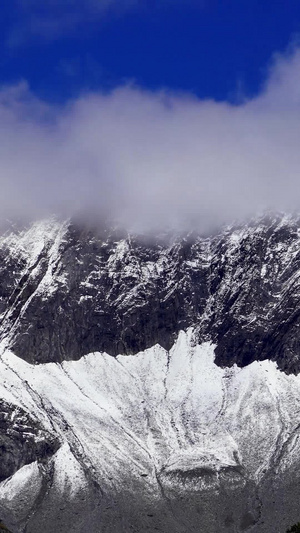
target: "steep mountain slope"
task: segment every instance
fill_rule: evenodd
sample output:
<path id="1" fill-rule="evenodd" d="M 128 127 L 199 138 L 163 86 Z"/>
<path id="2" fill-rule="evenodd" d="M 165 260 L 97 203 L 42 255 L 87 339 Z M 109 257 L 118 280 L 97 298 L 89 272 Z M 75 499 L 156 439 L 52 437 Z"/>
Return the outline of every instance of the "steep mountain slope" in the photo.
<path id="1" fill-rule="evenodd" d="M 199 331 L 199 341 L 211 340 L 217 344 L 217 363 L 230 365 L 235 362 L 242 366 L 254 360 L 270 358 L 284 371 L 297 373 L 300 369 L 298 340 L 299 312 L 298 308 L 300 255 L 299 246 L 300 229 L 297 218 L 265 218 L 254 224 L 235 229 L 230 228 L 214 238 L 202 238 L 196 235 L 170 236 L 149 243 L 144 237 L 124 235 L 104 229 L 100 231 L 52 221 L 34 225 L 29 231 L 19 235 L 10 234 L 0 242 L 1 265 L 0 278 L 2 315 L 0 335 L 18 356 L 35 363 L 76 359 L 92 351 L 105 351 L 111 355 L 136 353 L 158 343 L 167 349 L 171 348 L 179 330 L 196 325 Z"/>
<path id="2" fill-rule="evenodd" d="M 13 532 L 35 533 L 53 531 L 82 533 L 143 531 L 181 532 L 284 532 L 288 525 L 298 520 L 300 406 L 299 347 L 299 293 L 300 224 L 297 218 L 268 217 L 239 228 L 228 228 L 215 237 L 165 235 L 150 242 L 144 237 L 121 234 L 117 231 L 97 230 L 52 220 L 35 224 L 28 231 L 7 233 L 0 241 L 1 340 L 0 393 L 0 516 Z"/>

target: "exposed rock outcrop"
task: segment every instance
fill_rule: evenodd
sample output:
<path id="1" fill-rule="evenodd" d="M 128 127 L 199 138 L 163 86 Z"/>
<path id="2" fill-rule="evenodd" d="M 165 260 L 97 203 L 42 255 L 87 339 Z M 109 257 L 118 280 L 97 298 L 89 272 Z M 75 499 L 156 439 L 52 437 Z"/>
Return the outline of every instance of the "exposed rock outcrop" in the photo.
<path id="1" fill-rule="evenodd" d="M 0 400 L 0 482 L 5 479 L 11 476 L 23 466 L 35 461 L 42 462 L 46 461 L 58 450 L 60 443 L 56 435 L 52 435 L 42 427 L 38 420 L 34 420 L 30 414 L 19 407 Z"/>

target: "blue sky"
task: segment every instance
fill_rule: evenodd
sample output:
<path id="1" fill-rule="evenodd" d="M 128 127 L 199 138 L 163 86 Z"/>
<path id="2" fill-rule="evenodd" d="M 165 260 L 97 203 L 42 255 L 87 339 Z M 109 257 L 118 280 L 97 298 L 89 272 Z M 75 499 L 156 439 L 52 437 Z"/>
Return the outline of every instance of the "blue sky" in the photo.
<path id="1" fill-rule="evenodd" d="M 87 91 L 106 90 L 130 82 L 151 90 L 166 89 L 191 92 L 201 98 L 235 101 L 256 94 L 261 89 L 274 53 L 286 50 L 289 45 L 297 40 L 300 32 L 300 5 L 299 0 L 84 0 L 2 0 L 0 26 L 1 24 L 0 84 L 10 84 L 26 79 L 34 94 L 49 102 L 63 102 Z"/>

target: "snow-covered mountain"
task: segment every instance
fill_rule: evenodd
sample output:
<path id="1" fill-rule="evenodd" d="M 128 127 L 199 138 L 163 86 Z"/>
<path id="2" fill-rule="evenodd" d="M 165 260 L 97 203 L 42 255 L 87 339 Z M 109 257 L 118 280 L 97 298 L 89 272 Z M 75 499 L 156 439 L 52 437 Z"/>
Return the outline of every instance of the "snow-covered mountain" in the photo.
<path id="1" fill-rule="evenodd" d="M 13 533 L 66 533 L 223 532 L 284 533 L 287 526 L 299 520 L 300 402 L 300 220 L 295 217 L 266 217 L 207 238 L 194 234 L 175 236 L 170 234 L 152 238 L 50 220 L 35 224 L 25 231 L 9 231 L 0 239 L 0 353 L 0 518 Z"/>

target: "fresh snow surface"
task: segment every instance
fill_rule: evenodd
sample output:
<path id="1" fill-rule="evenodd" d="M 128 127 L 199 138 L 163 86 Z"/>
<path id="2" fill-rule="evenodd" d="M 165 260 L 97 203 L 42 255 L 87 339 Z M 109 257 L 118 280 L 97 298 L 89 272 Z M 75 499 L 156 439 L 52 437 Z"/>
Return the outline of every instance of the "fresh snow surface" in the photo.
<path id="1" fill-rule="evenodd" d="M 196 468 L 208 467 L 218 472 L 221 468 L 240 464 L 246 468 L 252 478 L 258 480 L 277 454 L 282 458 L 277 468 L 286 469 L 299 451 L 297 437 L 300 408 L 300 377 L 288 376 L 278 371 L 275 364 L 269 361 L 255 362 L 243 369 L 237 367 L 221 369 L 214 364 L 214 348 L 210 343 L 195 346 L 192 329 L 186 333 L 182 332 L 171 351 L 167 352 L 158 345 L 134 356 L 120 356 L 114 358 L 104 353 L 91 353 L 79 360 L 57 364 L 53 363 L 35 366 L 27 363 L 8 351 L 3 352 L 0 363 L 0 398 L 26 410 L 47 429 L 60 435 L 62 446 L 54 456 L 56 485 L 70 493 L 80 490 L 86 483 L 86 470 L 99 483 L 121 488 L 123 479 L 136 484 L 136 480 L 147 477 L 146 490 L 150 498 L 159 493 L 157 478 L 159 472 L 191 471 Z M 24 493 L 25 484 L 39 483 L 38 466 L 35 462 L 22 468 L 11 478 L 0 484 L 0 499 L 5 502 L 19 490 Z"/>

